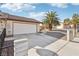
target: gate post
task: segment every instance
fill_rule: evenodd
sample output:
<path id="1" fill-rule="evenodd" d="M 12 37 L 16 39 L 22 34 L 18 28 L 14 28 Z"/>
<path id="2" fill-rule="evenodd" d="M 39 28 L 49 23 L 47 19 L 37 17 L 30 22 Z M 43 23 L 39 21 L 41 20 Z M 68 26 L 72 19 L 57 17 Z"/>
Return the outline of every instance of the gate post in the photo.
<path id="1" fill-rule="evenodd" d="M 70 31 L 71 30 L 67 29 L 67 40 L 69 43 L 70 39 Z"/>

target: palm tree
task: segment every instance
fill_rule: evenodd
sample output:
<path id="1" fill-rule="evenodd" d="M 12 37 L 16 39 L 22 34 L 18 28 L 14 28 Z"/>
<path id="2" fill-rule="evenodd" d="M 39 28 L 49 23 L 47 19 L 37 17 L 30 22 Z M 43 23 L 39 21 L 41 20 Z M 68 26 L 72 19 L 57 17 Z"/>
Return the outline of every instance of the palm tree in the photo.
<path id="1" fill-rule="evenodd" d="M 64 19 L 64 24 L 68 24 L 66 25 L 70 24 L 70 20 L 71 19 L 68 18 Z"/>
<path id="2" fill-rule="evenodd" d="M 76 28 L 76 26 L 79 22 L 79 16 L 76 12 L 74 15 L 73 13 L 72 20 L 72 25 L 73 23 L 75 30 Z"/>
<path id="3" fill-rule="evenodd" d="M 67 19 L 64 19 L 64 26 L 65 28 L 70 26 L 71 22 L 69 18 L 65 18 Z"/>
<path id="4" fill-rule="evenodd" d="M 79 24 L 79 16 L 76 12 L 75 14 L 73 14 L 72 18 L 71 22 L 72 21 L 74 32 L 76 36 L 77 24 Z"/>
<path id="5" fill-rule="evenodd" d="M 51 31 L 53 26 L 55 26 L 59 25 L 59 20 L 57 16 L 56 12 L 52 11 L 47 13 L 46 14 L 45 19 L 43 21 L 44 24 L 48 25 L 50 31 Z"/>

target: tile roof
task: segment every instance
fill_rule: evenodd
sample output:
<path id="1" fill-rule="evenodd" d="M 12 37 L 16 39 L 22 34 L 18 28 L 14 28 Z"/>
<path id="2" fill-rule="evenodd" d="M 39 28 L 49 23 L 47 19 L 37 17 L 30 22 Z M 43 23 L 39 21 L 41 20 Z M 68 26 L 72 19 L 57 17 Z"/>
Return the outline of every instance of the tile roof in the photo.
<path id="1" fill-rule="evenodd" d="M 10 20 L 23 21 L 30 22 L 41 23 L 40 21 L 30 18 L 18 16 L 12 15 L 7 13 L 1 12 L 0 13 L 0 18 L 6 18 Z"/>

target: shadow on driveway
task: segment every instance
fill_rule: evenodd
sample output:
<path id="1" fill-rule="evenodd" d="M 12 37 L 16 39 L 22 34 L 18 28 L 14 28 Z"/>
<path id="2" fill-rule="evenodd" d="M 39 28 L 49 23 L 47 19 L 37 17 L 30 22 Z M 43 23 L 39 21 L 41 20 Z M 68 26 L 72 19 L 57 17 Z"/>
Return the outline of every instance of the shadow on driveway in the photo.
<path id="1" fill-rule="evenodd" d="M 51 36 L 59 39 L 64 36 L 65 36 L 65 34 L 58 32 L 48 32 L 44 34 L 50 36 Z"/>

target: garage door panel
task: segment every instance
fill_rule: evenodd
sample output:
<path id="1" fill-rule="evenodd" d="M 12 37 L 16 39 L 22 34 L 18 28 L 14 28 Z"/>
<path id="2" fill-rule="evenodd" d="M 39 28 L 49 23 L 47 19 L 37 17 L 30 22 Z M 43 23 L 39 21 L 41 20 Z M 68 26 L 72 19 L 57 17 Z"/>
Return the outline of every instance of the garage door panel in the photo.
<path id="1" fill-rule="evenodd" d="M 36 31 L 36 24 L 26 24 L 14 23 L 14 34 L 24 34 L 31 33 L 35 33 Z"/>

